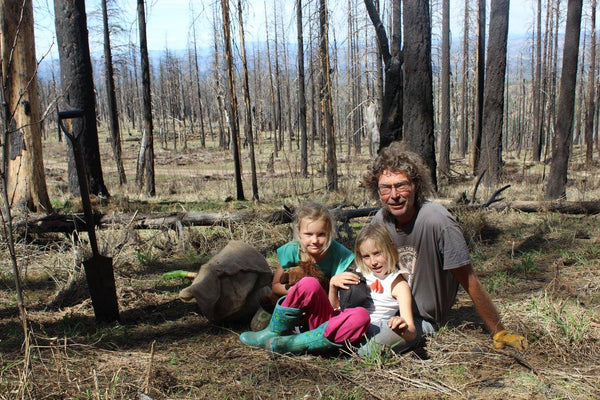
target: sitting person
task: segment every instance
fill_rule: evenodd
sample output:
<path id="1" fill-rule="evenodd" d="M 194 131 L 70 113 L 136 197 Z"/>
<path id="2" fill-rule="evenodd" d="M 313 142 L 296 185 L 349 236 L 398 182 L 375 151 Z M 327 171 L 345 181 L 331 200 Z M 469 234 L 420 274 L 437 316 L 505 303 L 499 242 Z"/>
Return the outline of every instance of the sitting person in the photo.
<path id="1" fill-rule="evenodd" d="M 354 259 L 354 254 L 332 238 L 335 232 L 332 216 L 325 207 L 317 203 L 308 203 L 298 210 L 294 227 L 295 240 L 277 249 L 277 255 L 280 263 L 274 275 L 272 292 L 280 297 L 265 329 L 241 333 L 240 340 L 250 346 L 264 347 L 269 340 L 292 332 L 296 326 L 307 325 L 308 331 L 288 337 L 293 339 L 286 342 L 271 342 L 268 347 L 275 352 L 291 352 L 320 351 L 340 347 L 344 342 L 355 343 L 364 335 L 369 325 L 368 313 L 363 307 L 348 308 L 344 310 L 334 310 L 329 300 L 329 294 L 325 292 L 318 279 L 313 277 L 305 277 L 288 289 L 281 282 L 281 276 L 285 270 L 295 265 L 300 261 L 310 261 L 316 263 L 327 277 L 331 277 L 328 285 L 343 289 L 348 289 L 347 285 L 358 284 L 361 277 L 351 272 L 344 272 Z"/>
<path id="2" fill-rule="evenodd" d="M 428 201 L 425 197 L 434 191 L 429 170 L 418 155 L 405 149 L 402 143 L 394 142 L 381 150 L 362 179 L 362 185 L 369 190 L 371 196 L 381 202 L 382 207 L 370 222 L 381 224 L 387 229 L 399 251 L 402 267 L 410 272 L 409 283 L 414 300 L 415 320 L 418 335 L 432 334 L 447 321 L 449 312 L 455 302 L 459 285 L 463 287 L 472 300 L 476 309 L 492 336 L 495 347 L 501 348 L 507 345 L 521 350 L 527 347 L 527 341 L 523 336 L 509 333 L 502 324 L 499 314 L 485 289 L 474 272 L 469 253 L 461 228 L 447 210 L 439 204 Z"/>
<path id="3" fill-rule="evenodd" d="M 398 252 L 387 230 L 380 224 L 371 224 L 363 228 L 356 238 L 355 247 L 355 259 L 360 271 L 364 276 L 370 291 L 371 302 L 366 306 L 370 315 L 370 325 L 366 334 L 367 341 L 358 350 L 359 356 L 367 356 L 377 349 L 387 347 L 395 351 L 404 351 L 416 343 L 417 332 L 414 321 L 412 307 L 412 296 L 408 282 L 408 271 L 400 269 L 398 265 Z"/>
<path id="4" fill-rule="evenodd" d="M 300 207 L 296 214 L 293 229 L 294 239 L 278 248 L 276 252 L 279 263 L 274 273 L 271 288 L 270 298 L 274 299 L 273 303 L 289 292 L 290 288 L 281 283 L 281 278 L 285 270 L 297 265 L 300 261 L 315 263 L 323 273 L 326 279 L 339 274 L 338 281 L 347 284 L 357 283 L 360 279 L 355 273 L 345 272 L 354 259 L 354 254 L 340 243 L 335 240 L 335 226 L 333 218 L 326 207 L 316 202 L 309 202 Z M 251 330 L 256 331 L 262 330 L 269 322 L 271 318 L 270 310 L 265 311 L 265 307 L 259 308 L 251 322 Z"/>

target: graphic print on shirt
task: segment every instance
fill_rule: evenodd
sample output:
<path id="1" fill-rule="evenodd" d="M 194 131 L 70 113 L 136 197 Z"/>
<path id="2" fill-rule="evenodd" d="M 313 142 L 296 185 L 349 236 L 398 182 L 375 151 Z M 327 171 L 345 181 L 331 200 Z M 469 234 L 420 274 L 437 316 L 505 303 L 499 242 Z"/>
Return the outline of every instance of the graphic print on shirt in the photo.
<path id="1" fill-rule="evenodd" d="M 371 291 L 373 291 L 377 293 L 383 293 L 384 288 L 383 287 L 380 280 L 376 278 L 375 280 L 370 286 Z"/>
<path id="2" fill-rule="evenodd" d="M 402 270 L 408 271 L 409 275 L 408 279 L 407 279 L 409 286 L 412 286 L 414 271 L 416 264 L 416 250 L 412 247 L 407 246 L 398 248 L 398 260 L 399 268 Z"/>

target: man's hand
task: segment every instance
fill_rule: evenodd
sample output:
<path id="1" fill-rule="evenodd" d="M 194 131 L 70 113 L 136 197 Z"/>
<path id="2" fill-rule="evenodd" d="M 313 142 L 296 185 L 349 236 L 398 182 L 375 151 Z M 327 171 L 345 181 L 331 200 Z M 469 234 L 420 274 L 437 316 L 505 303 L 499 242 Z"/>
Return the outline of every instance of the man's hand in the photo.
<path id="1" fill-rule="evenodd" d="M 503 330 L 496 333 L 493 337 L 494 347 L 498 349 L 502 349 L 506 345 L 514 348 L 518 350 L 522 350 L 527 349 L 528 345 L 526 338 L 522 336 L 514 334 L 510 334 L 507 330 Z"/>

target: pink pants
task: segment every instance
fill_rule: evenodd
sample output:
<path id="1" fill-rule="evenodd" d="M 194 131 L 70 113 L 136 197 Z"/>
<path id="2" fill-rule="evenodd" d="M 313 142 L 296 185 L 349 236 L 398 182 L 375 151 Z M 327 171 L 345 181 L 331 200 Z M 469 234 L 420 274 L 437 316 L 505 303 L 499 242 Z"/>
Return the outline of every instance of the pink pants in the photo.
<path id="1" fill-rule="evenodd" d="M 310 277 L 305 277 L 293 286 L 281 304 L 284 307 L 298 308 L 304 310 L 310 330 L 314 329 L 326 322 L 329 321 L 324 333 L 325 338 L 335 343 L 344 343 L 347 339 L 351 344 L 361 338 L 366 332 L 370 323 L 370 317 L 368 311 L 361 307 L 349 308 L 339 312 L 335 312 L 329 301 L 328 296 L 316 278 Z"/>

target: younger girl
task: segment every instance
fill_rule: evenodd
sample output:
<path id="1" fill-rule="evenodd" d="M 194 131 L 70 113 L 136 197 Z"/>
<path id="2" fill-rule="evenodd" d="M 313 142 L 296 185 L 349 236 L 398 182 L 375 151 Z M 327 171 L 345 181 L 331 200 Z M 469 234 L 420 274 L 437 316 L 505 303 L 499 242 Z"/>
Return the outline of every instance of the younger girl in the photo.
<path id="1" fill-rule="evenodd" d="M 298 335 L 289 336 L 290 342 L 280 342 L 276 340 L 268 346 L 275 352 L 302 352 L 308 350 L 322 350 L 338 346 L 346 341 L 355 342 L 366 332 L 369 321 L 368 313 L 362 308 L 349 308 L 343 311 L 334 309 L 327 296 L 335 290 L 337 301 L 337 288 L 348 288 L 348 285 L 360 283 L 359 275 L 349 272 L 344 272 L 354 259 L 354 254 L 334 239 L 335 230 L 333 220 L 327 208 L 320 204 L 312 202 L 301 207 L 297 213 L 294 229 L 294 240 L 277 249 L 279 264 L 275 272 L 272 285 L 273 294 L 284 297 L 279 299 L 266 328 L 257 332 L 243 332 L 240 338 L 243 343 L 253 346 L 264 347 L 268 340 L 284 334 L 290 334 L 292 329 L 306 321 L 309 331 Z M 288 290 L 280 282 L 280 278 L 285 270 L 297 264 L 300 260 L 314 262 L 330 280 L 330 293 L 325 293 L 316 278 L 304 278 Z M 256 315 L 251 325 L 256 326 Z"/>
<path id="2" fill-rule="evenodd" d="M 371 354 L 375 349 L 383 347 L 390 347 L 395 351 L 405 350 L 413 345 L 417 335 L 412 309 L 412 295 L 407 280 L 409 272 L 398 269 L 398 251 L 386 228 L 379 224 L 370 224 L 363 228 L 355 240 L 355 259 L 360 271 L 365 277 L 371 295 L 372 303 L 367 306 L 371 320 L 366 336 L 371 339 L 358 349 L 358 354 L 362 356 Z"/>

